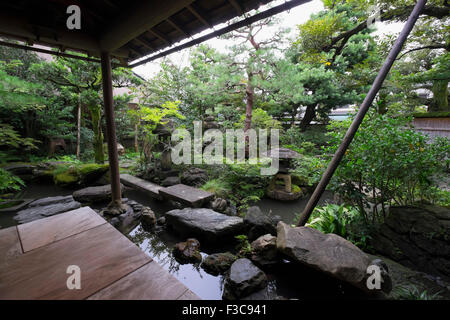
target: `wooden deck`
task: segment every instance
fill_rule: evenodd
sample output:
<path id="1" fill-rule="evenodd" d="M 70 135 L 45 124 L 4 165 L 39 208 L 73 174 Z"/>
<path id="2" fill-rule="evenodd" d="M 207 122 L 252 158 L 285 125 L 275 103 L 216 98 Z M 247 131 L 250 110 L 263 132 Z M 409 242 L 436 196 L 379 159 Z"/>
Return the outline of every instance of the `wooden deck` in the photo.
<path id="1" fill-rule="evenodd" d="M 69 212 L 0 230 L 0 299 L 124 299 L 155 299 L 160 300 L 195 299 L 199 298 L 143 252 L 133 243 L 87 206 Z M 77 265 L 81 271 L 81 289 L 67 289 L 67 280 L 71 274 L 66 273 L 69 265 Z"/>

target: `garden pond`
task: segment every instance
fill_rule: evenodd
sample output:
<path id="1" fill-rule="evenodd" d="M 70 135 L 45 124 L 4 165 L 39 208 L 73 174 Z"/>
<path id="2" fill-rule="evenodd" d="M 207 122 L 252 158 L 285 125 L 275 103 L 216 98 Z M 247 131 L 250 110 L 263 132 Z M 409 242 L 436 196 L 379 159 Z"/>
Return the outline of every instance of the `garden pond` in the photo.
<path id="1" fill-rule="evenodd" d="M 287 261 L 263 268 L 269 280 L 268 286 L 263 290 L 254 294 L 248 298 L 259 299 L 359 299 L 364 298 L 359 290 L 316 271 Z M 181 264 L 173 257 L 172 250 L 176 243 L 187 240 L 160 226 L 151 231 L 146 231 L 139 223 L 127 236 L 147 254 L 202 299 L 215 300 L 222 298 L 225 276 L 221 275 L 216 276 L 208 273 L 198 264 Z M 272 215 L 279 215 L 286 223 L 292 223 L 296 214 L 304 208 L 308 199 L 304 198 L 296 201 L 288 202 L 281 202 L 268 199 L 264 199 L 256 203 L 264 213 Z M 19 198 L 36 199 L 51 196 L 70 195 L 73 191 L 57 187 L 52 184 L 30 184 L 24 190 L 15 196 Z M 173 208 L 166 202 L 153 200 L 140 191 L 126 190 L 125 197 L 151 208 L 158 217 Z M 219 247 L 209 247 L 204 244 L 200 247 L 202 256 L 206 258 L 208 254 L 235 250 L 236 242 Z M 14 214 L 0 214 L 0 228 L 8 227 L 17 224 L 13 218 Z M 326 193 L 321 200 L 321 203 L 332 200 L 332 194 Z"/>

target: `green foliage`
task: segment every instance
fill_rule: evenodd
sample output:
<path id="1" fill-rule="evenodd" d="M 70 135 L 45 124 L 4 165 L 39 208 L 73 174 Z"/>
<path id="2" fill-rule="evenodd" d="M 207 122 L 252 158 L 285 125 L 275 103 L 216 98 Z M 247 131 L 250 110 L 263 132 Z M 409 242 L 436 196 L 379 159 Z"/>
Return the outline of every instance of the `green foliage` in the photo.
<path id="1" fill-rule="evenodd" d="M 7 151 L 0 150 L 0 162 L 4 163 L 8 161 L 16 160 L 22 157 L 18 155 L 23 153 L 25 151 L 29 151 L 37 149 L 36 145 L 39 141 L 32 138 L 22 138 L 18 133 L 11 125 L 5 124 L 0 123 L 0 148 L 5 148 Z"/>
<path id="2" fill-rule="evenodd" d="M 238 251 L 238 256 L 241 258 L 249 257 L 250 256 L 252 251 L 250 242 L 249 241 L 247 236 L 245 235 L 238 235 L 234 238 L 237 239 L 239 243 L 236 248 Z"/>
<path id="3" fill-rule="evenodd" d="M 314 228 L 326 234 L 329 233 L 333 233 L 338 235 L 346 239 L 348 235 L 347 227 L 359 214 L 358 210 L 349 206 L 332 204 L 328 204 L 322 207 L 315 208 L 308 221 L 307 226 Z"/>
<path id="4" fill-rule="evenodd" d="M 427 290 L 419 290 L 415 285 L 405 286 L 399 286 L 395 288 L 394 289 L 393 295 L 399 300 L 436 300 L 440 298 L 439 296 L 439 292 L 434 294 L 430 294 Z"/>
<path id="5" fill-rule="evenodd" d="M 363 214 L 371 207 L 372 223 L 386 216 L 386 206 L 390 204 L 404 205 L 411 204 L 418 200 L 426 200 L 430 189 L 442 176 L 448 165 L 450 147 L 447 139 L 438 139 L 432 143 L 428 142 L 426 137 L 410 127 L 410 119 L 396 118 L 380 115 L 369 115 L 364 121 L 354 138 L 339 166 L 332 181 L 332 188 L 347 201 L 358 207 Z M 334 144 L 327 151 L 334 152 L 342 140 L 350 120 L 346 122 L 332 122 L 330 136 Z M 369 217 L 365 216 L 367 222 Z"/>
<path id="6" fill-rule="evenodd" d="M 291 175 L 301 177 L 301 180 L 305 182 L 308 185 L 314 185 L 318 183 L 323 173 L 326 168 L 326 164 L 325 160 L 318 156 L 311 156 L 305 155 L 298 159 L 293 159 L 292 161 L 294 169 L 291 170 Z"/>
<path id="7" fill-rule="evenodd" d="M 0 169 L 0 194 L 8 193 L 9 192 L 18 191 L 23 187 L 25 186 L 25 183 L 18 177 L 12 174 L 6 170 L 1 168 Z"/>
<path id="8" fill-rule="evenodd" d="M 260 108 L 254 108 L 252 114 L 252 129 L 281 129 L 281 125 L 280 122 L 272 118 L 267 112 Z M 244 128 L 244 123 L 246 116 L 245 114 L 242 114 L 238 122 L 237 121 L 234 125 L 235 128 Z"/>
<path id="9" fill-rule="evenodd" d="M 226 194 L 227 196 L 237 207 L 238 212 L 242 213 L 253 203 L 257 202 L 263 197 L 271 176 L 263 176 L 260 174 L 262 166 L 266 165 L 261 163 L 255 164 L 250 164 L 248 160 L 242 163 L 237 163 L 229 164 L 225 163 L 221 165 L 208 166 L 208 176 L 212 178 L 202 188 L 211 192 L 217 192 L 220 194 Z"/>
<path id="10" fill-rule="evenodd" d="M 213 179 L 208 181 L 200 188 L 202 189 L 209 192 L 214 193 L 217 197 L 226 198 L 228 197 L 232 190 L 226 182 L 220 179 Z"/>
<path id="11" fill-rule="evenodd" d="M 370 243 L 371 235 L 370 237 L 371 230 L 367 227 L 362 219 L 360 211 L 356 208 L 348 205 L 343 204 L 339 205 L 335 204 L 327 204 L 320 207 L 316 207 L 310 217 L 306 226 L 316 229 L 326 234 L 331 233 L 338 235 L 350 241 L 364 251 L 367 252 L 374 251 Z M 297 216 L 295 220 L 298 220 L 299 216 Z"/>
<path id="12" fill-rule="evenodd" d="M 166 124 L 170 118 L 177 118 L 182 119 L 183 117 L 179 112 L 180 101 L 166 101 L 160 106 L 149 106 L 149 102 L 144 97 L 140 102 L 138 110 L 129 110 L 128 113 L 135 118 L 139 125 L 140 134 L 141 154 L 141 159 L 144 163 L 148 163 L 153 159 L 152 151 L 158 140 L 157 141 L 158 136 L 153 133 L 157 126 Z"/>

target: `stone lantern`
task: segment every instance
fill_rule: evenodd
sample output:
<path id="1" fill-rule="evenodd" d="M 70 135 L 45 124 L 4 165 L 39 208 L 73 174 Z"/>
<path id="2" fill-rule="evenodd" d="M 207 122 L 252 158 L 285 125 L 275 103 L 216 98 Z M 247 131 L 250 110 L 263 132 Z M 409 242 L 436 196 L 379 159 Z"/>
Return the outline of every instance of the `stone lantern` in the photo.
<path id="1" fill-rule="evenodd" d="M 276 149 L 272 149 L 267 153 L 268 157 L 273 158 L 278 158 L 279 164 L 279 171 L 272 179 L 266 192 L 266 195 L 270 198 L 278 200 L 294 200 L 298 199 L 304 195 L 304 193 L 300 187 L 292 185 L 292 178 L 289 170 L 292 169 L 292 160 L 301 158 L 302 156 L 298 153 L 292 150 L 285 148 L 280 148 Z M 283 183 L 281 184 L 277 183 L 281 180 Z"/>
<path id="2" fill-rule="evenodd" d="M 157 149 L 161 151 L 161 170 L 171 170 L 172 165 L 171 154 L 171 150 L 167 147 L 170 146 L 171 134 L 173 130 L 174 125 L 172 121 L 163 119 L 164 124 L 159 123 L 153 133 L 158 135 L 159 145 L 158 143 Z"/>

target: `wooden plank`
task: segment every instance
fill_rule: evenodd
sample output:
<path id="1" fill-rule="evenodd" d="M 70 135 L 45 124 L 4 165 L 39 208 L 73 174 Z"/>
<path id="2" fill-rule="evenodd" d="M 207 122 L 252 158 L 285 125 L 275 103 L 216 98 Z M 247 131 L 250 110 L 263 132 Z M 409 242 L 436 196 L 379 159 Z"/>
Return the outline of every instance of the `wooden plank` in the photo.
<path id="1" fill-rule="evenodd" d="M 121 182 L 125 185 L 140 190 L 154 198 L 161 200 L 162 198 L 160 194 L 160 190 L 165 189 L 165 188 L 154 183 L 138 178 L 128 174 L 121 174 L 120 177 Z"/>
<path id="2" fill-rule="evenodd" d="M 211 200 L 214 196 L 214 194 L 203 190 L 192 187 L 182 184 L 176 184 L 178 185 L 171 186 L 160 190 L 159 192 L 162 196 L 173 200 L 178 201 L 186 205 L 193 207 L 201 207 L 206 201 Z"/>
<path id="3" fill-rule="evenodd" d="M 105 220 L 89 207 L 83 207 L 78 209 L 77 209 L 44 219 L 34 221 L 18 226 L 18 230 L 24 252 L 27 252 L 54 242 L 68 237 L 106 223 Z"/>
<path id="4" fill-rule="evenodd" d="M 200 299 L 196 294 L 189 290 L 186 291 L 180 297 L 176 299 L 179 300 L 200 300 Z"/>
<path id="5" fill-rule="evenodd" d="M 0 299 L 84 299 L 112 283 L 134 271 L 152 260 L 128 239 L 109 224 L 103 224 L 99 226 L 62 240 L 26 253 L 10 261 L 9 267 L 0 266 Z M 66 283 L 69 276 L 66 272 L 69 265 L 78 265 L 81 271 L 81 290 L 69 290 Z"/>
<path id="6" fill-rule="evenodd" d="M 104 299 L 111 300 L 174 300 L 185 294 L 188 289 L 167 271 L 153 261 L 107 287 L 88 298 L 90 300 L 102 300 Z M 196 295 L 192 293 L 191 296 L 195 299 Z"/>
<path id="7" fill-rule="evenodd" d="M 17 231 L 17 227 L 13 226 L 8 228 L 2 229 L 0 231 L 0 266 L 4 265 L 12 259 L 22 254 L 22 251 L 18 233 Z"/>

